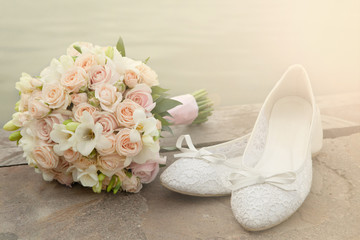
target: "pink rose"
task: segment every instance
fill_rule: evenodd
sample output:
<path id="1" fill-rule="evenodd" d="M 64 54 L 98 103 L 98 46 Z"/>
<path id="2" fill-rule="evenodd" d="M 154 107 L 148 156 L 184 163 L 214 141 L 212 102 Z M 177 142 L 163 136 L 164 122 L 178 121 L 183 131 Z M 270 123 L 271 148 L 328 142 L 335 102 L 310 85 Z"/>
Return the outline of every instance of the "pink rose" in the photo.
<path id="1" fill-rule="evenodd" d="M 130 139 L 130 133 L 131 129 L 125 128 L 124 128 L 120 130 L 116 136 L 116 150 L 118 154 L 130 157 L 137 155 L 141 150 L 142 148 L 142 144 L 141 140 L 137 142 L 131 142 Z"/>
<path id="2" fill-rule="evenodd" d="M 132 173 L 136 176 L 140 178 L 141 183 L 145 183 L 145 184 L 149 183 L 153 181 L 157 175 L 159 171 L 159 163 L 152 161 L 147 161 L 146 163 L 142 164 L 132 163 L 129 168 L 132 169 Z"/>
<path id="3" fill-rule="evenodd" d="M 144 83 L 149 86 L 151 87 L 159 84 L 158 79 L 158 77 L 156 73 L 149 67 L 145 64 L 143 63 L 140 65 L 136 66 L 136 67 L 140 72 L 140 83 Z"/>
<path id="4" fill-rule="evenodd" d="M 97 64 L 96 60 L 95 55 L 94 55 L 90 53 L 86 53 L 81 55 L 75 60 L 75 66 L 76 66 L 83 68 L 87 73 L 94 65 L 98 65 Z"/>
<path id="5" fill-rule="evenodd" d="M 112 72 L 110 67 L 106 65 L 104 66 L 96 65 L 92 67 L 91 67 L 89 71 L 89 87 L 90 89 L 94 89 L 98 86 L 105 83 L 109 83 L 110 80 L 112 75 Z"/>
<path id="6" fill-rule="evenodd" d="M 125 99 L 125 100 L 117 105 L 116 112 L 116 116 L 121 126 L 128 127 L 133 127 L 135 124 L 133 117 L 134 111 L 139 108 L 143 109 L 142 108 L 141 106 L 129 99 Z"/>
<path id="7" fill-rule="evenodd" d="M 51 146 L 36 146 L 32 152 L 32 155 L 37 164 L 41 166 L 42 168 L 47 169 L 52 169 L 57 167 L 59 161 L 59 157 L 55 154 Z"/>
<path id="8" fill-rule="evenodd" d="M 71 100 L 74 105 L 79 105 L 81 103 L 86 103 L 88 99 L 87 94 L 85 93 L 78 93 L 76 94 L 72 94 L 71 96 Z"/>
<path id="9" fill-rule="evenodd" d="M 116 153 L 108 155 L 98 155 L 97 162 L 98 168 L 101 172 L 110 177 L 111 176 L 116 172 L 124 168 L 124 163 L 126 159 L 126 157 L 124 156 L 122 156 Z"/>
<path id="10" fill-rule="evenodd" d="M 86 71 L 82 68 L 78 67 L 74 67 L 70 69 L 64 74 L 60 80 L 60 82 L 68 92 L 73 92 L 77 93 L 80 89 L 82 87 L 86 86 L 87 84 L 87 79 L 88 77 Z"/>
<path id="11" fill-rule="evenodd" d="M 80 121 L 80 119 L 85 111 L 89 112 L 91 116 L 92 115 L 93 116 L 97 109 L 93 106 L 87 103 L 80 103 L 80 104 L 76 106 L 75 105 L 73 109 L 74 117 L 76 121 Z"/>
<path id="12" fill-rule="evenodd" d="M 100 101 L 100 105 L 103 110 L 110 112 L 114 112 L 116 108 L 116 107 L 122 99 L 122 94 L 119 92 L 117 92 L 117 88 L 114 86 L 110 84 L 104 84 L 97 86 L 95 89 L 95 97 Z"/>
<path id="13" fill-rule="evenodd" d="M 125 72 L 124 81 L 127 86 L 131 88 L 135 87 L 140 81 L 140 75 L 136 72 L 132 70 L 126 70 Z"/>
<path id="14" fill-rule="evenodd" d="M 50 137 L 50 134 L 53 129 L 53 125 L 56 124 L 61 124 L 64 120 L 64 119 L 61 114 L 50 114 L 49 116 L 38 120 L 35 123 L 35 131 L 39 139 L 49 144 L 52 144 L 53 142 Z"/>
<path id="15" fill-rule="evenodd" d="M 122 184 L 122 189 L 127 192 L 137 193 L 138 192 L 142 189 L 142 185 L 139 178 L 138 178 L 134 175 L 132 175 L 131 178 L 129 178 L 127 177 L 123 179 Z"/>
<path id="16" fill-rule="evenodd" d="M 134 88 L 130 90 L 126 93 L 125 98 L 129 99 L 133 101 L 141 106 L 149 112 L 154 108 L 156 104 L 153 101 L 153 99 L 151 95 L 151 88 L 149 87 L 145 84 L 139 84 L 134 87 Z"/>
<path id="17" fill-rule="evenodd" d="M 66 92 L 64 88 L 58 84 L 54 83 L 45 83 L 42 89 L 42 99 L 43 99 L 45 103 L 49 104 L 49 107 L 53 109 L 59 108 L 63 108 L 66 109 L 67 107 L 71 102 L 71 98 Z"/>
<path id="18" fill-rule="evenodd" d="M 115 153 L 116 149 L 116 138 L 115 134 L 110 134 L 105 136 L 109 141 L 111 144 L 109 148 L 105 148 L 103 149 L 97 148 L 97 152 L 101 155 L 108 155 L 114 153 Z"/>
<path id="19" fill-rule="evenodd" d="M 94 113 L 94 118 L 96 123 L 100 123 L 103 127 L 103 131 L 104 135 L 112 134 L 116 128 L 117 129 L 119 126 L 119 125 L 117 120 L 115 114 L 108 112 L 98 112 Z"/>
<path id="20" fill-rule="evenodd" d="M 39 91 L 35 93 L 28 99 L 28 110 L 30 115 L 34 118 L 40 118 L 44 117 L 49 114 L 50 110 L 49 106 L 45 104 L 43 100 L 41 98 L 41 92 Z"/>
<path id="21" fill-rule="evenodd" d="M 75 151 L 71 148 L 69 148 L 69 149 L 63 152 L 64 159 L 68 162 L 72 163 L 73 162 L 80 160 L 80 159 L 82 156 L 80 153 Z"/>

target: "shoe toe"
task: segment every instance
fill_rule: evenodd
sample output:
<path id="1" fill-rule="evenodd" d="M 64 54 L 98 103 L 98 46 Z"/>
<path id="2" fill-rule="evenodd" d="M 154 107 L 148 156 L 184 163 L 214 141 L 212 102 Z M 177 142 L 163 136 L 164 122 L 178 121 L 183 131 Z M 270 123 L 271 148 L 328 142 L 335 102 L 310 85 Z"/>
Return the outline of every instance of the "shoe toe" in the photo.
<path id="1" fill-rule="evenodd" d="M 298 208 L 302 202 L 297 191 L 286 191 L 268 184 L 261 184 L 257 185 L 251 186 L 233 192 L 231 199 L 231 206 L 235 217 L 238 221 L 246 230 L 253 231 L 258 231 L 270 228 L 282 222 L 292 215 Z"/>
<path id="2" fill-rule="evenodd" d="M 215 166 L 202 160 L 194 159 L 183 158 L 176 161 L 171 165 L 161 174 L 160 179 L 163 185 L 171 190 L 188 195 L 203 196 L 230 195 L 231 191 L 229 189 L 224 187 L 224 180 L 225 176 L 219 176 L 219 174 L 224 174 L 231 170 L 224 169 L 224 166 L 217 165 Z"/>

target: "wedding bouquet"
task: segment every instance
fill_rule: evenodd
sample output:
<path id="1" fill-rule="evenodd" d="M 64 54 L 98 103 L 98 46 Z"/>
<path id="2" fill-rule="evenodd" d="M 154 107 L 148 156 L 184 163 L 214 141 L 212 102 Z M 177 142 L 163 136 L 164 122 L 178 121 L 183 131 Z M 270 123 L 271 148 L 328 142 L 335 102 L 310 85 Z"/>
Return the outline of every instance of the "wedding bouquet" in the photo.
<path id="1" fill-rule="evenodd" d="M 44 180 L 49 181 L 55 180 L 70 187 L 73 182 L 77 182 L 86 187 L 92 187 L 94 192 L 106 191 L 116 193 L 120 190 L 128 192 L 139 192 L 143 185 L 153 181 L 159 170 L 159 165 L 165 164 L 166 159 L 159 154 L 161 131 L 171 131 L 169 126 L 173 124 L 203 123 L 211 113 L 212 102 L 207 98 L 206 90 L 200 90 L 192 95 L 188 94 L 170 99 L 165 89 L 160 88 L 157 75 L 146 63 L 126 57 L 123 43 L 121 38 L 116 46 L 101 47 L 84 42 L 73 43 L 67 50 L 67 54 L 55 59 L 36 78 L 24 72 L 16 86 L 21 98 L 16 104 L 12 120 L 4 125 L 4 130 L 15 131 L 8 137 L 12 141 L 16 141 L 22 148 L 29 165 L 42 175 Z"/>

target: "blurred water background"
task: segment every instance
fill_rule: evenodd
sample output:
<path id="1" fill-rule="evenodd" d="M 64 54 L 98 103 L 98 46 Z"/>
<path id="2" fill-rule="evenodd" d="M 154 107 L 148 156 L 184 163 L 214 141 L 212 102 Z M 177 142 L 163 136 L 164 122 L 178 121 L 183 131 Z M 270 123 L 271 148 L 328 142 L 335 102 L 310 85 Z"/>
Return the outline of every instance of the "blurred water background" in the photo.
<path id="1" fill-rule="evenodd" d="M 131 1 L 109 0 L 100 1 L 86 0 L 69 0 L 55 1 L 34 0 L 30 1 L 8 0 L 0 0 L 0 124 L 4 123 L 11 118 L 14 105 L 19 97 L 14 85 L 23 71 L 35 76 L 50 63 L 51 58 L 64 54 L 68 45 L 76 41 L 87 41 L 100 45 L 114 45 L 121 34 L 125 42 L 128 57 L 141 60 L 151 56 L 149 64 L 158 74 L 162 87 L 170 88 L 173 95 L 191 92 L 200 88 L 206 88 L 219 105 L 232 105 L 261 102 L 286 68 L 293 63 L 301 63 L 307 68 L 312 81 L 315 95 L 324 95 L 360 91 L 360 1 L 354 0 L 341 1 L 329 0 L 254 0 L 230 0 L 226 1 L 214 0 L 184 0 L 180 1 L 168 0 L 137 0 Z"/>

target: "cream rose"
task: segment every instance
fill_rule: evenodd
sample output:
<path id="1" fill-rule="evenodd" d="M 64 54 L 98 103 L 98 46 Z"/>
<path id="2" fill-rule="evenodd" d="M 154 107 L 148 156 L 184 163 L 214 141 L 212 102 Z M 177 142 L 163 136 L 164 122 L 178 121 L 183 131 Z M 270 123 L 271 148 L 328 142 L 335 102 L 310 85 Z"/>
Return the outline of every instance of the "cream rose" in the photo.
<path id="1" fill-rule="evenodd" d="M 145 84 L 139 84 L 134 87 L 134 88 L 130 90 L 125 94 L 125 98 L 129 99 L 138 104 L 148 111 L 149 112 L 155 107 L 155 103 L 153 101 L 151 94 L 151 88 Z"/>
<path id="2" fill-rule="evenodd" d="M 136 71 L 132 70 L 129 69 L 125 71 L 124 81 L 127 86 L 131 88 L 134 88 L 140 81 L 140 77 L 139 72 L 135 70 Z"/>
<path id="3" fill-rule="evenodd" d="M 94 89 L 98 86 L 105 83 L 109 83 L 110 80 L 112 75 L 112 72 L 110 67 L 106 65 L 104 66 L 96 65 L 92 67 L 91 67 L 89 71 L 89 87 L 90 89 Z"/>
<path id="4" fill-rule="evenodd" d="M 86 157 L 81 156 L 81 157 L 71 163 L 77 168 L 80 169 L 86 169 L 90 167 L 91 166 L 96 164 L 96 159 L 90 159 Z"/>
<path id="5" fill-rule="evenodd" d="M 133 127 L 135 124 L 133 117 L 134 111 L 137 109 L 142 109 L 142 107 L 136 103 L 129 99 L 125 99 L 125 100 L 117 105 L 116 112 L 116 116 L 121 126 L 128 127 Z"/>
<path id="6" fill-rule="evenodd" d="M 106 148 L 97 148 L 97 152 L 101 155 L 108 155 L 114 153 L 115 153 L 116 149 L 116 135 L 114 134 L 110 134 L 105 136 L 111 144 L 110 143 L 110 147 Z"/>
<path id="7" fill-rule="evenodd" d="M 88 98 L 86 93 L 79 93 L 70 95 L 71 96 L 71 100 L 72 102 L 75 106 L 80 104 L 81 103 L 86 103 L 88 99 Z"/>
<path id="8" fill-rule="evenodd" d="M 130 139 L 130 135 L 131 129 L 125 128 L 124 128 L 120 130 L 116 136 L 116 150 L 118 154 L 123 155 L 129 157 L 135 156 L 136 155 L 140 152 L 142 148 L 142 144 L 141 140 L 136 142 L 131 142 Z"/>
<path id="9" fill-rule="evenodd" d="M 49 116 L 38 120 L 35 122 L 34 127 L 36 133 L 38 137 L 38 138 L 47 143 L 50 144 L 55 143 L 51 140 L 50 135 L 50 134 L 53 129 L 54 124 L 61 124 L 64 120 L 64 119 L 61 114 L 50 114 Z"/>
<path id="10" fill-rule="evenodd" d="M 110 177 L 111 176 L 116 172 L 124 168 L 124 164 L 126 157 L 124 156 L 122 156 L 116 153 L 108 155 L 98 155 L 97 162 L 98 168 L 101 172 Z"/>
<path id="11" fill-rule="evenodd" d="M 75 66 L 81 67 L 82 68 L 87 72 L 95 65 L 97 65 L 96 59 L 95 55 L 92 54 L 88 52 L 88 53 L 83 54 L 78 57 L 77 58 L 75 61 Z"/>
<path id="12" fill-rule="evenodd" d="M 140 83 L 144 83 L 151 87 L 159 84 L 158 77 L 156 73 L 149 67 L 145 64 L 143 63 L 140 65 L 136 66 L 136 67 L 140 72 Z"/>
<path id="13" fill-rule="evenodd" d="M 100 101 L 100 105 L 103 110 L 110 112 L 114 112 L 116 108 L 116 107 L 120 102 L 122 99 L 122 94 L 119 92 L 117 92 L 117 88 L 114 86 L 110 84 L 103 84 L 101 85 L 96 87 L 95 90 L 95 97 Z"/>
<path id="14" fill-rule="evenodd" d="M 115 114 L 108 112 L 95 112 L 94 115 L 95 123 L 100 123 L 103 127 L 103 133 L 104 135 L 108 135 L 113 133 L 115 129 L 117 129 L 119 126 L 117 119 L 115 115 Z"/>
<path id="15" fill-rule="evenodd" d="M 82 68 L 78 67 L 74 67 L 70 69 L 64 74 L 63 74 L 60 80 L 61 85 L 69 92 L 72 93 L 72 92 L 77 93 L 80 89 L 82 87 L 87 86 L 87 81 L 88 77 L 86 71 Z"/>
<path id="16" fill-rule="evenodd" d="M 44 102 L 41 98 L 41 91 L 36 91 L 38 92 L 34 92 L 32 96 L 28 99 L 28 111 L 30 115 L 34 118 L 42 118 L 49 114 L 50 110 L 49 106 L 46 104 Z"/>
<path id="17" fill-rule="evenodd" d="M 79 152 L 74 151 L 72 148 L 68 148 L 70 149 L 64 151 L 63 154 L 64 159 L 68 162 L 73 163 L 71 162 L 82 161 L 79 159 L 83 157 L 82 156 Z"/>
<path id="18" fill-rule="evenodd" d="M 42 89 L 42 99 L 43 99 L 45 103 L 49 104 L 49 107 L 53 109 L 59 108 L 63 108 L 66 109 L 67 107 L 71 102 L 71 97 L 67 94 L 65 90 L 61 85 L 54 83 L 45 83 Z"/>
<path id="19" fill-rule="evenodd" d="M 32 153 L 33 158 L 36 162 L 38 164 L 43 168 L 48 169 L 52 169 L 57 167 L 59 161 L 59 157 L 55 154 L 51 146 L 41 145 L 35 147 Z"/>
<path id="20" fill-rule="evenodd" d="M 92 115 L 93 116 L 97 109 L 93 106 L 87 103 L 80 103 L 79 105 L 75 106 L 74 105 L 73 111 L 74 117 L 76 121 L 80 121 L 80 120 L 82 116 L 85 111 L 89 112 L 91 116 Z"/>
<path id="21" fill-rule="evenodd" d="M 138 177 L 140 178 L 141 183 L 149 183 L 153 181 L 157 175 L 159 171 L 159 163 L 152 161 L 147 161 L 146 163 L 142 164 L 132 163 L 129 168 L 131 169 L 133 174 Z"/>

